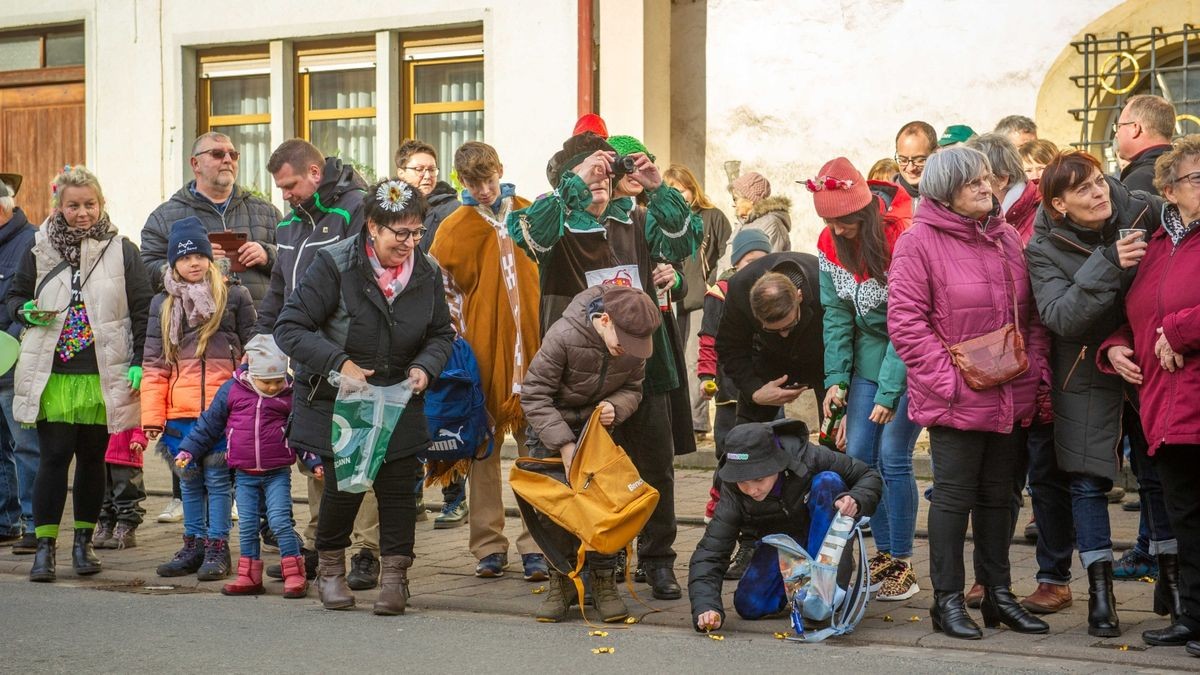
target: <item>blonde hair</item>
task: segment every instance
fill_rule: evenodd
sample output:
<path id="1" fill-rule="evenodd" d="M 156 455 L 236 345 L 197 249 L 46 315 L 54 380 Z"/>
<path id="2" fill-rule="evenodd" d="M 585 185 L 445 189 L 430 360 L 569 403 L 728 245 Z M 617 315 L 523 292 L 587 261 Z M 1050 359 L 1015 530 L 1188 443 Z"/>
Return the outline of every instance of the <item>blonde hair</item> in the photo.
<path id="1" fill-rule="evenodd" d="M 670 180 L 681 185 L 691 192 L 693 199 L 689 206 L 695 210 L 714 208 L 714 205 L 704 191 L 695 175 L 688 167 L 682 164 L 671 164 L 663 176 L 665 180 Z"/>
<path id="2" fill-rule="evenodd" d="M 1155 170 L 1154 185 L 1160 192 L 1169 184 L 1173 183 L 1178 177 L 1176 173 L 1179 163 L 1186 159 L 1200 155 L 1200 134 L 1191 134 L 1177 139 L 1170 150 L 1159 157 L 1155 163 Z"/>
<path id="3" fill-rule="evenodd" d="M 209 341 L 218 330 L 223 318 L 227 302 L 228 293 L 223 274 L 215 263 L 211 261 L 205 274 L 205 280 L 211 288 L 215 308 L 213 314 L 199 329 L 198 341 L 196 351 L 197 358 L 203 358 Z M 161 307 L 160 320 L 162 336 L 162 351 L 164 359 L 169 363 L 177 363 L 179 346 L 174 341 L 174 337 L 170 333 L 170 321 L 175 298 L 168 293 Z M 173 267 L 168 272 L 178 281 L 184 281 Z"/>
<path id="4" fill-rule="evenodd" d="M 1059 153 L 1058 147 L 1051 141 L 1044 139 L 1034 139 L 1023 144 L 1018 150 L 1019 155 L 1023 161 L 1031 161 L 1043 165 L 1047 165 L 1057 157 Z"/>
<path id="5" fill-rule="evenodd" d="M 60 207 L 61 198 L 64 191 L 68 188 L 92 188 L 102 206 L 105 202 L 102 190 L 98 179 L 92 172 L 82 165 L 67 166 L 57 177 L 52 184 L 52 206 L 56 208 Z"/>
<path id="6" fill-rule="evenodd" d="M 891 182 L 894 177 L 900 170 L 898 163 L 891 157 L 887 157 L 876 161 L 871 167 L 868 173 L 868 180 L 885 181 Z"/>

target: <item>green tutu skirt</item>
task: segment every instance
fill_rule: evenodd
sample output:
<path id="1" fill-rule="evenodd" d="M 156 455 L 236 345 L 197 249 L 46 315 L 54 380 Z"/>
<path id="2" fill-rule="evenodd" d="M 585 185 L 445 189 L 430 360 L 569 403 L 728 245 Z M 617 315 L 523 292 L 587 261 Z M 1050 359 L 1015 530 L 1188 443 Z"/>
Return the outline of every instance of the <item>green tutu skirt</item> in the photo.
<path id="1" fill-rule="evenodd" d="M 51 373 L 40 400 L 39 421 L 85 425 L 107 425 L 106 408 L 103 400 L 99 374 L 65 374 Z"/>

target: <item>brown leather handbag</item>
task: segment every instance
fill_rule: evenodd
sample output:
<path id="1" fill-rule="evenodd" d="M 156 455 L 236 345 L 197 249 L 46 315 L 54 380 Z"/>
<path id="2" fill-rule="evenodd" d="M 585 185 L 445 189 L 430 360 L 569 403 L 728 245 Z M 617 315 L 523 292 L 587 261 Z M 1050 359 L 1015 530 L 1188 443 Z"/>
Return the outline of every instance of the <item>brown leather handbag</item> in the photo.
<path id="1" fill-rule="evenodd" d="M 1013 294 L 1014 321 L 990 332 L 972 339 L 949 345 L 939 335 L 938 338 L 950 353 L 954 365 L 958 368 L 966 383 L 972 390 L 981 391 L 1007 383 L 1027 372 L 1029 365 L 1024 340 L 1019 329 L 1019 308 L 1015 285 L 1005 258 L 1001 242 L 996 241 Z"/>

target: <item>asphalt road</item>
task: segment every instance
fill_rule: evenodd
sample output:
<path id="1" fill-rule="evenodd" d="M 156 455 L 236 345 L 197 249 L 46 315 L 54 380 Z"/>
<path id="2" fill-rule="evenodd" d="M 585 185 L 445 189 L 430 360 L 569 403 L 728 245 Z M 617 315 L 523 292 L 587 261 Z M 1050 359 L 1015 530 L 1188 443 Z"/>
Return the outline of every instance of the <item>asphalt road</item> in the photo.
<path id="1" fill-rule="evenodd" d="M 803 645 L 776 640 L 771 637 L 732 634 L 719 642 L 703 635 L 647 625 L 626 630 L 610 629 L 606 638 L 589 636 L 587 626 L 579 622 L 543 626 L 524 618 L 469 613 L 416 611 L 402 617 L 376 617 L 364 608 L 348 612 L 326 612 L 311 600 L 284 603 L 278 598 L 228 598 L 212 593 L 153 595 L 72 587 L 65 580 L 53 585 L 32 584 L 17 577 L 0 577 L 0 622 L 5 672 L 259 672 L 379 672 L 460 673 L 483 670 L 498 673 L 562 672 L 687 673 L 797 672 L 844 673 L 992 673 L 1130 672 L 1129 668 L 1088 662 L 952 650 L 835 644 Z M 598 647 L 614 647 L 614 654 L 592 654 Z"/>

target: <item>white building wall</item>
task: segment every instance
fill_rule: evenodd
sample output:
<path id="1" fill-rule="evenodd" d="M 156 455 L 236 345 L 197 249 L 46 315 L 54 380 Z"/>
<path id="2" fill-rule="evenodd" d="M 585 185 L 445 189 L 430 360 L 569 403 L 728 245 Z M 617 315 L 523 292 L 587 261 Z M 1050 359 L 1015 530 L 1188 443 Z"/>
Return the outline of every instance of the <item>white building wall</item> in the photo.
<path id="1" fill-rule="evenodd" d="M 505 179 L 516 183 L 521 193 L 532 197 L 548 189 L 543 171 L 547 160 L 559 147 L 576 119 L 576 3 L 557 0 L 438 0 L 434 2 L 381 2 L 377 0 L 299 1 L 275 0 L 207 0 L 203 2 L 160 0 L 6 0 L 0 8 L 0 29 L 84 21 L 87 47 L 86 78 L 87 162 L 101 179 L 114 223 L 136 240 L 147 214 L 191 177 L 186 156 L 195 132 L 195 89 L 187 50 L 230 44 L 373 34 L 385 30 L 409 31 L 475 23 L 484 24 L 485 140 L 496 147 L 505 165 Z M 440 158 L 447 177 L 453 158 Z"/>
<path id="2" fill-rule="evenodd" d="M 822 223 L 813 212 L 811 196 L 796 180 L 813 177 L 826 161 L 843 154 L 864 174 L 876 160 L 894 155 L 894 136 L 903 124 L 920 118 L 941 131 L 950 124 L 966 123 L 980 133 L 990 131 L 998 120 L 1009 113 L 1036 117 L 1035 103 L 1047 69 L 1076 34 L 1090 22 L 1117 5 L 1121 0 L 1009 0 L 1003 3 L 958 0 L 709 0 L 707 23 L 707 129 L 706 190 L 733 219 L 722 162 L 740 159 L 742 172 L 757 171 L 769 178 L 774 192 L 793 199 L 793 249 L 813 252 Z M 1051 138 L 1062 146 L 1077 138 Z"/>

